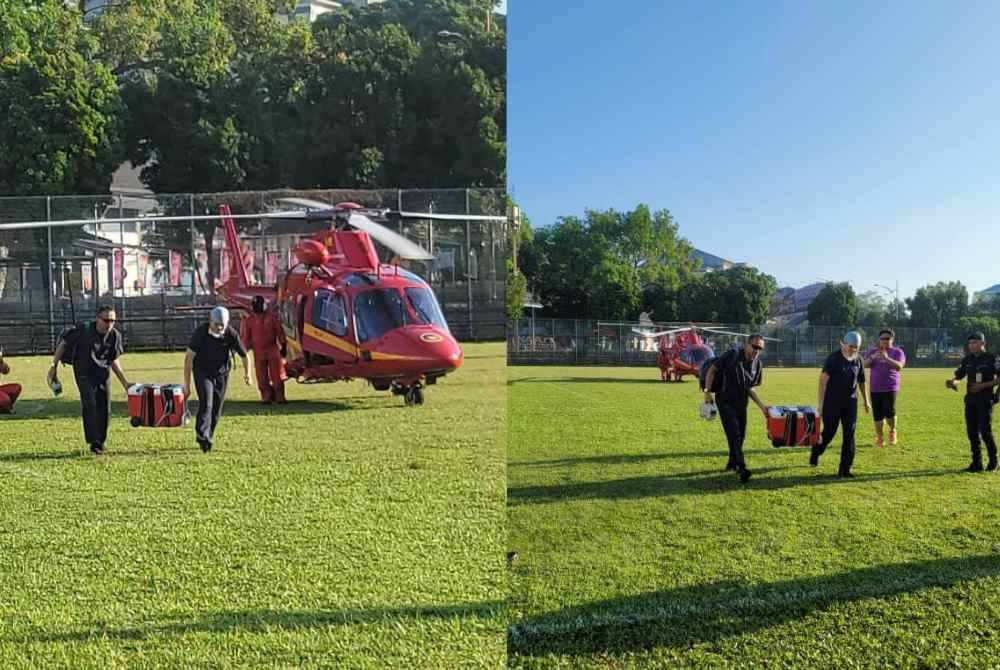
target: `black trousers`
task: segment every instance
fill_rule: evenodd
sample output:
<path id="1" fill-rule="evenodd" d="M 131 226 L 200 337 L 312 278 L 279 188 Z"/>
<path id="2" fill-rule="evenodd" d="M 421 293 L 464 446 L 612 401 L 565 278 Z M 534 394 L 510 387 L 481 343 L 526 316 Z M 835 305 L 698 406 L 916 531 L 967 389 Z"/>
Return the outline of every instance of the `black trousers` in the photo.
<path id="1" fill-rule="evenodd" d="M 729 450 L 729 463 L 739 471 L 746 469 L 743 451 L 743 446 L 746 435 L 748 398 L 723 398 L 716 396 L 716 402 L 720 419 L 727 439 Z"/>
<path id="2" fill-rule="evenodd" d="M 997 461 L 997 447 L 992 432 L 992 416 L 993 410 L 992 393 L 988 391 L 965 396 L 965 414 L 966 426 L 970 444 L 973 464 L 982 464 L 981 441 L 985 442 L 990 463 Z"/>
<path id="3" fill-rule="evenodd" d="M 843 405 L 823 406 L 822 422 L 823 426 L 820 442 L 812 448 L 815 456 L 822 455 L 836 434 L 839 425 L 843 428 L 839 473 L 842 474 L 849 473 L 855 459 L 855 433 L 857 421 L 857 399 L 853 398 Z"/>
<path id="4" fill-rule="evenodd" d="M 214 431 L 221 416 L 229 377 L 229 372 L 211 375 L 206 375 L 197 370 L 193 371 L 199 403 L 195 427 L 197 439 L 203 441 L 212 442 Z"/>
<path id="5" fill-rule="evenodd" d="M 85 438 L 88 445 L 104 445 L 107 437 L 111 404 L 109 390 L 109 379 L 100 384 L 85 375 L 74 375 L 81 399 L 81 409 Z"/>

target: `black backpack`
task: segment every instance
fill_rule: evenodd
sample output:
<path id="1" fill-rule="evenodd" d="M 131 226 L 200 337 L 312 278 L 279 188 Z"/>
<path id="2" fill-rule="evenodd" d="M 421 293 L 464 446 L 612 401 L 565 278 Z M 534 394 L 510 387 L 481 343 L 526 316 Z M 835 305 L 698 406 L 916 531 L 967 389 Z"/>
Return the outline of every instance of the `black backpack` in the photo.
<path id="1" fill-rule="evenodd" d="M 81 335 L 88 326 L 87 324 L 82 323 L 64 328 L 60 333 L 57 343 L 66 343 L 59 361 L 64 365 L 73 365 L 76 359 L 77 349 L 77 344 Z"/>
<path id="2" fill-rule="evenodd" d="M 710 368 L 716 361 L 718 357 L 710 357 L 702 364 L 699 370 L 699 387 L 702 392 L 706 391 L 706 384 L 708 372 Z M 717 369 L 710 392 L 715 393 L 721 392 L 724 387 L 724 374 L 721 369 Z"/>

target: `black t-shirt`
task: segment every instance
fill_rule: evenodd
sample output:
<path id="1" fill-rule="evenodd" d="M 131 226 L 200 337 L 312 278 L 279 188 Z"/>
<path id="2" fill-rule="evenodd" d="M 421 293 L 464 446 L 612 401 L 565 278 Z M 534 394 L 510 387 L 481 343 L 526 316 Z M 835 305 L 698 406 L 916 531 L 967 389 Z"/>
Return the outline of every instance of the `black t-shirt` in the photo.
<path id="1" fill-rule="evenodd" d="M 830 376 L 824 398 L 824 407 L 842 406 L 857 398 L 857 386 L 865 384 L 865 374 L 863 364 L 863 358 L 859 355 L 852 360 L 846 359 L 841 351 L 837 350 L 826 359 L 822 371 Z"/>
<path id="2" fill-rule="evenodd" d="M 717 394 L 726 399 L 732 399 L 747 400 L 752 387 L 759 386 L 762 382 L 762 365 L 759 357 L 750 360 L 746 359 L 742 348 L 733 348 L 715 360 L 713 365 L 716 369 L 716 375 L 722 375 L 722 390 Z"/>
<path id="3" fill-rule="evenodd" d="M 75 355 L 73 359 L 74 375 L 83 376 L 97 384 L 104 384 L 109 378 L 111 365 L 123 352 L 123 346 L 121 334 L 116 330 L 112 329 L 103 335 L 97 331 L 95 322 L 77 324 L 74 329 L 67 333 L 65 338 L 66 346 L 75 348 Z"/>
<path id="4" fill-rule="evenodd" d="M 231 368 L 231 354 L 235 353 L 245 358 L 247 354 L 246 350 L 237 333 L 232 327 L 227 327 L 222 336 L 218 338 L 209 335 L 209 323 L 204 323 L 195 330 L 189 343 L 188 348 L 195 353 L 193 364 L 194 369 L 206 376 L 212 376 L 229 372 Z"/>
<path id="5" fill-rule="evenodd" d="M 984 351 L 978 354 L 968 353 L 962 360 L 954 375 L 958 379 L 968 378 L 968 384 L 994 381 L 1000 374 L 1000 356 Z M 987 388 L 977 393 L 991 393 L 993 389 Z"/>

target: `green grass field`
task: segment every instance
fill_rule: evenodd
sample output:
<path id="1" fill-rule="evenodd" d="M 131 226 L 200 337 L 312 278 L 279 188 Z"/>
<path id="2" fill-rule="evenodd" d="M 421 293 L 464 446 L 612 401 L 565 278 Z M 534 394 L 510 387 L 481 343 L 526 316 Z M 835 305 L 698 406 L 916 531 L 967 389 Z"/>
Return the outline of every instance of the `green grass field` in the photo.
<path id="1" fill-rule="evenodd" d="M 504 345 L 466 345 L 466 364 L 426 392 L 426 404 L 415 408 L 361 383 L 289 386 L 290 405 L 266 408 L 255 402 L 256 391 L 235 378 L 213 452 L 202 455 L 194 441 L 193 427 L 155 430 L 129 427 L 122 389 L 116 386 L 107 457 L 96 458 L 85 452 L 76 390 L 69 367 L 61 374 L 67 393 L 54 400 L 44 384 L 45 358 L 9 358 L 15 380 L 27 386 L 16 416 L 0 418 L 0 667 L 141 668 L 145 667 L 426 668 L 503 668 L 505 658 L 504 495 Z M 122 361 L 131 381 L 180 382 L 183 354 L 126 354 Z"/>
<path id="2" fill-rule="evenodd" d="M 723 470 L 727 452 L 721 425 L 699 419 L 697 383 L 662 384 L 656 369 L 517 367 L 508 369 L 508 548 L 519 553 L 509 572 L 512 623 L 508 633 L 509 666 L 519 668 L 658 668 L 662 667 L 875 668 L 1000 668 L 1000 475 L 959 473 L 970 462 L 960 395 L 943 387 L 950 370 L 906 369 L 899 401 L 900 446 L 873 447 L 871 417 L 860 415 L 854 480 L 837 479 L 840 435 L 816 469 L 808 467 L 808 450 L 771 447 L 760 411 L 750 410 L 746 460 L 756 476 L 745 486 Z M 768 404 L 815 404 L 818 370 L 766 370 L 760 397 Z"/>

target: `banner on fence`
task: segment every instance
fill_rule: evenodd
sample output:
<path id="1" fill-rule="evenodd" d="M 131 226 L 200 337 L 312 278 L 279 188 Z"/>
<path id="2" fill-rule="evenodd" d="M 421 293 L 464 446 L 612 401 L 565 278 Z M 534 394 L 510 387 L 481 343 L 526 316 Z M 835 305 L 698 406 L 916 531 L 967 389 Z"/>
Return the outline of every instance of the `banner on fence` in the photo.
<path id="1" fill-rule="evenodd" d="M 124 283 L 125 272 L 124 265 L 124 249 L 115 249 L 113 252 L 113 289 L 123 289 Z"/>
<path id="2" fill-rule="evenodd" d="M 169 281 L 170 285 L 175 287 L 180 286 L 181 282 L 182 262 L 182 256 L 180 252 L 171 250 L 169 253 Z"/>
<path id="3" fill-rule="evenodd" d="M 270 287 L 274 285 L 277 281 L 279 259 L 280 255 L 279 252 L 274 251 L 266 252 L 265 263 L 264 284 Z"/>
<path id="4" fill-rule="evenodd" d="M 136 288 L 141 289 L 146 289 L 146 279 L 148 260 L 148 255 L 139 253 L 137 257 L 137 267 Z"/>

